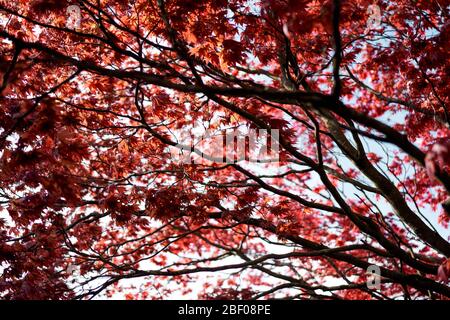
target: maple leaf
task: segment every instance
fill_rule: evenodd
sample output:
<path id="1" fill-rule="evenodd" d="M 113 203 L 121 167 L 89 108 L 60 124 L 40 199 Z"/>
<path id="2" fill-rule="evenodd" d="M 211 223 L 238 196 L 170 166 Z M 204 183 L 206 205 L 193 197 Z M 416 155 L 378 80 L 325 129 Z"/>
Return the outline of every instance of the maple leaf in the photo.
<path id="1" fill-rule="evenodd" d="M 222 43 L 223 48 L 219 55 L 221 67 L 225 70 L 228 70 L 229 67 L 240 62 L 244 61 L 244 48 L 239 42 L 232 39 L 224 39 Z"/>

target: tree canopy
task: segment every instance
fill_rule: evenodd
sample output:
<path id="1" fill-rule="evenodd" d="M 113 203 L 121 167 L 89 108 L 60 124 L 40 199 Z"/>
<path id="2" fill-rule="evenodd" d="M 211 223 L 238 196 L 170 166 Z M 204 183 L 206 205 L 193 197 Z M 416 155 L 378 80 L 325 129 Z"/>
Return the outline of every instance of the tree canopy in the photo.
<path id="1" fill-rule="evenodd" d="M 450 249 L 448 225 L 450 221 L 449 56 L 449 1 L 442 0 L 50 0 L 12 1 L 0 0 L 0 299 L 79 299 L 120 296 L 129 299 L 155 299 L 193 295 L 201 299 L 449 299 Z M 222 140 L 231 132 L 245 135 L 252 130 L 259 136 L 275 137 L 269 147 L 277 150 L 276 161 L 237 157 L 236 143 L 226 150 L 214 148 L 208 139 L 185 139 L 209 134 Z M 254 153 L 248 139 L 244 141 L 244 155 Z M 366 271 L 374 266 L 379 274 L 372 275 Z"/>

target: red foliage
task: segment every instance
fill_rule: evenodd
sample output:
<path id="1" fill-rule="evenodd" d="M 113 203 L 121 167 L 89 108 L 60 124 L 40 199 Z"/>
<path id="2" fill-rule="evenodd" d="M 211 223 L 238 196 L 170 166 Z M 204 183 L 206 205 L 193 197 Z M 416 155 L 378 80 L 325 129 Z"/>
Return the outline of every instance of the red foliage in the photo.
<path id="1" fill-rule="evenodd" d="M 446 1 L 292 0 L 202 0 L 145 0 L 77 1 L 36 0 L 30 1 L 0 1 L 0 235 L 0 299 L 81 299 L 96 296 L 132 299 L 194 297 L 205 299 L 296 298 L 321 299 L 450 298 L 449 278 L 450 162 L 448 37 L 450 28 Z M 372 265 L 380 267 L 380 287 L 368 287 L 366 269 Z M 81 15 L 78 27 L 71 27 L 67 7 L 78 6 Z M 224 147 L 231 131 L 246 137 L 236 137 Z M 279 153 L 267 155 L 264 146 Z"/>

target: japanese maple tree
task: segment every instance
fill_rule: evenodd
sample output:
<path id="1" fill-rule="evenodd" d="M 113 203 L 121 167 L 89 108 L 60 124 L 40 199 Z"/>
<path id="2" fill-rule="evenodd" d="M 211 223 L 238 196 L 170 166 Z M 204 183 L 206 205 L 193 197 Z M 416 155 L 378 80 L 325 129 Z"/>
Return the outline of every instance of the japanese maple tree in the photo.
<path id="1" fill-rule="evenodd" d="M 193 296 L 202 299 L 449 299 L 450 249 L 448 224 L 450 220 L 450 190 L 449 3 L 444 0 L 52 0 L 12 1 L 0 0 L 0 299 L 88 299 L 96 297 L 123 297 L 129 299 L 155 299 Z M 278 133 L 278 161 L 254 161 L 248 158 L 217 161 L 223 154 L 204 145 L 184 145 L 181 138 L 200 132 L 213 132 L 220 137 L 230 130 Z M 174 155 L 187 151 L 196 161 L 182 161 Z"/>

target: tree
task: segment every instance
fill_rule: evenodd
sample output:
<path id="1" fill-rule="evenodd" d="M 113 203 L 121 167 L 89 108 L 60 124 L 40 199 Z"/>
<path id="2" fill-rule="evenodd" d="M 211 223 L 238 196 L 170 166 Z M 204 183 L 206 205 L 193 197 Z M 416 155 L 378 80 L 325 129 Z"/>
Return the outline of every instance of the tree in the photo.
<path id="1" fill-rule="evenodd" d="M 449 68 L 447 50 L 450 27 L 447 1 L 397 0 L 393 1 L 237 0 L 135 0 L 63 0 L 1 1 L 0 6 L 1 31 L 0 194 L 0 298 L 5 299 L 79 299 L 123 294 L 126 298 L 162 298 L 193 293 L 204 299 L 226 298 L 237 299 L 280 297 L 310 299 L 449 299 L 450 247 L 448 237 L 450 177 L 449 168 Z M 247 132 L 251 129 L 261 136 L 278 137 L 267 145 L 270 150 L 278 149 L 277 161 L 255 161 L 246 155 L 253 152 L 249 138 L 244 141 L 244 159 L 237 159 L 236 142 L 226 151 L 227 161 L 221 161 L 224 149 L 213 149 L 209 141 L 184 142 L 190 135 L 210 133 L 221 139 L 231 132 Z M 188 152 L 183 162 L 173 155 Z M 378 276 L 366 272 L 374 267 Z"/>

